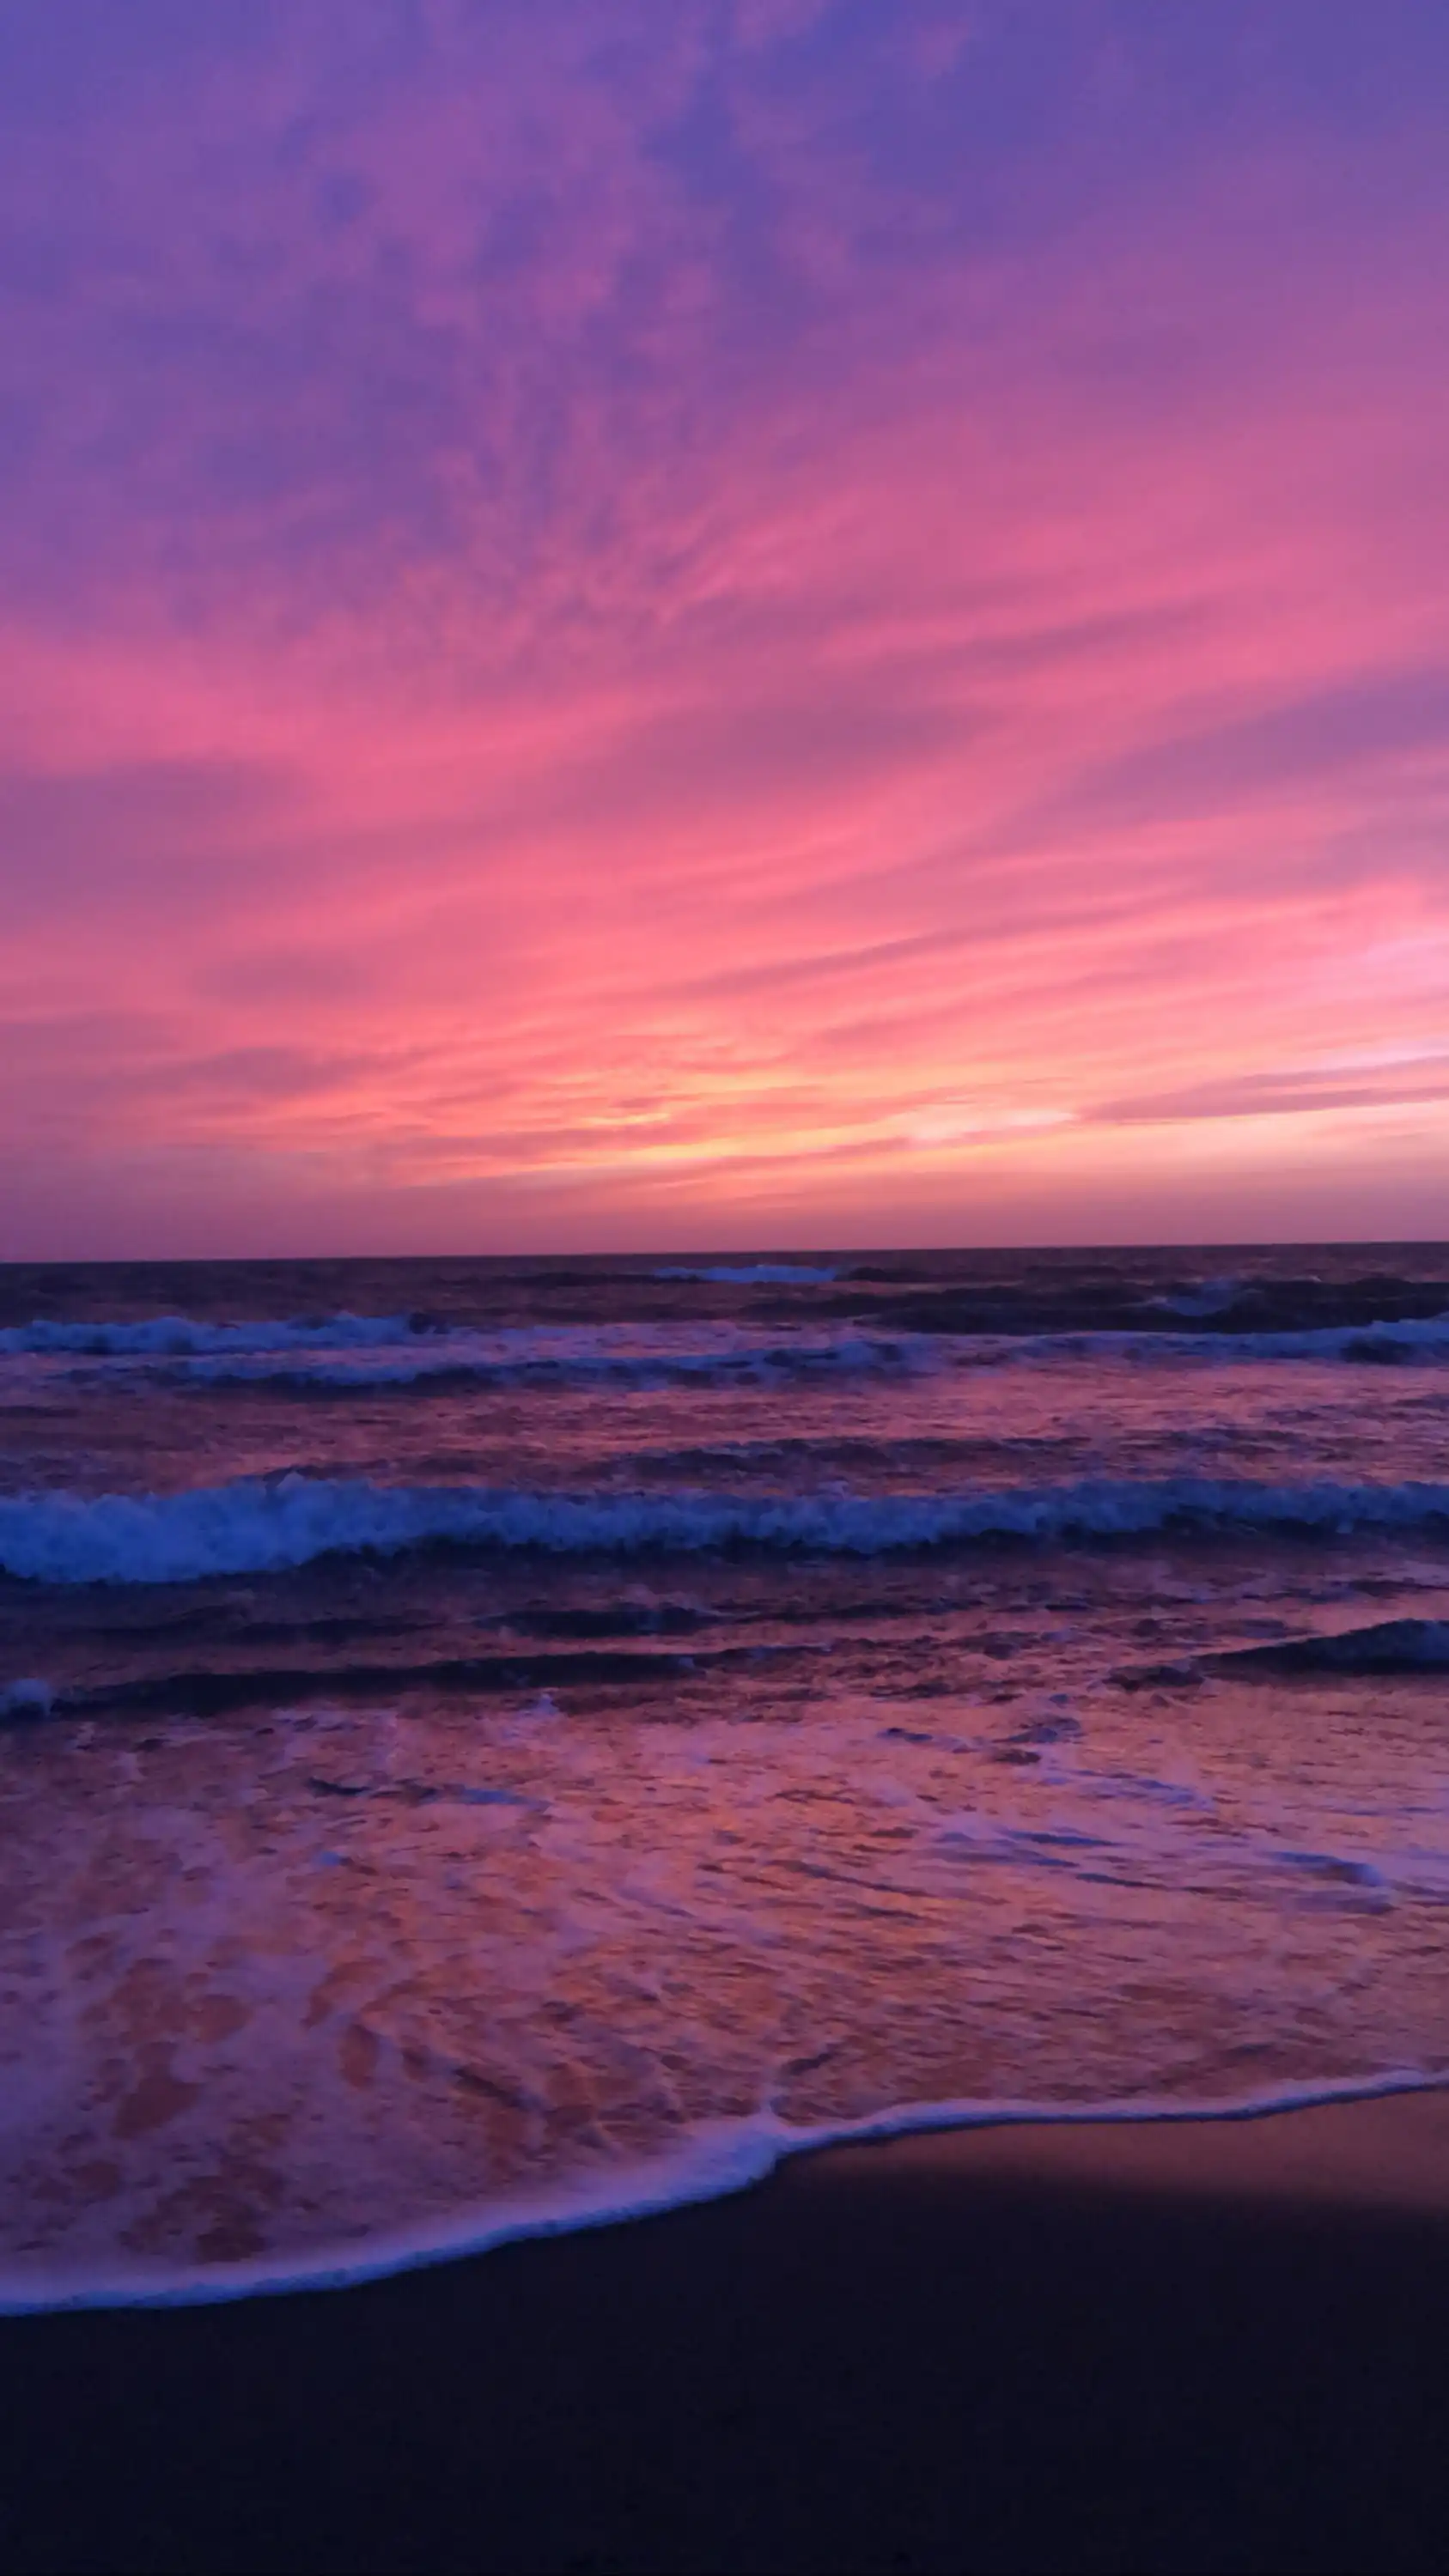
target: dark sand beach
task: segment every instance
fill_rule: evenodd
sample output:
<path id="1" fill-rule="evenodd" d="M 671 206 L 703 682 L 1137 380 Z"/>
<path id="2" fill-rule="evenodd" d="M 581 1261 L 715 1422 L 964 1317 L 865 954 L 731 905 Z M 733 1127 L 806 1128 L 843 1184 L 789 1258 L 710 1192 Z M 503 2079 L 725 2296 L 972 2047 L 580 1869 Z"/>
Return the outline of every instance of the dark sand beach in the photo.
<path id="1" fill-rule="evenodd" d="M 494 2252 L 355 2289 L 181 2310 L 57 2314 L 0 2323 L 0 2546 L 13 2570 L 812 2569 L 1441 2569 L 1449 2560 L 1449 2095 L 1442 2091 L 1236 2121 L 947 2133 L 797 2160 L 752 2193 L 667 2216 Z"/>

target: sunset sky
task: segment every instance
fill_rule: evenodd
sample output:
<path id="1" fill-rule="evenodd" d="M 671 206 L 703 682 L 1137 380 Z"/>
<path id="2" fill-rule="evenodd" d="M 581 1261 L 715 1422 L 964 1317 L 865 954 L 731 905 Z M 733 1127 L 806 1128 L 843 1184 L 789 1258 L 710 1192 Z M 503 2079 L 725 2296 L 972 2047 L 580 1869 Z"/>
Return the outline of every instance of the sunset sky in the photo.
<path id="1" fill-rule="evenodd" d="M 1449 8 L 1428 0 L 351 0 L 10 0 L 0 22 L 0 1256 L 9 1257 L 1433 1236 L 1449 1227 Z"/>

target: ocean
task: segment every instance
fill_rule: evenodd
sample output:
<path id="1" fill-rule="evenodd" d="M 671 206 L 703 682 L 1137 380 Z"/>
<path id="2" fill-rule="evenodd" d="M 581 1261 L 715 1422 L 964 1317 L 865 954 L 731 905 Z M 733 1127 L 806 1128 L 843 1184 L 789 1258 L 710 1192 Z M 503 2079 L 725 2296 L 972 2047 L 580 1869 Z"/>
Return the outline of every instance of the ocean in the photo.
<path id="1" fill-rule="evenodd" d="M 800 2146 L 953 2120 L 1244 2109 L 1449 2077 L 1449 1247 L 1391 1247 L 120 1265 L 0 1270 L 0 2306 L 204 2296 L 330 2280 L 738 2186 Z"/>

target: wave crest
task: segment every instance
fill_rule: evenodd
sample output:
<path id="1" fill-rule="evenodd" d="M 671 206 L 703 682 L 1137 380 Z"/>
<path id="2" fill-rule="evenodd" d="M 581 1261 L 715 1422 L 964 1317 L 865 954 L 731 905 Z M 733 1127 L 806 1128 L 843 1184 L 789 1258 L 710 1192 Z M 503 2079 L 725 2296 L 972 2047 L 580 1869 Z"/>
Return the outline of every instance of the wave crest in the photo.
<path id="1" fill-rule="evenodd" d="M 26 1325 L 0 1329 L 0 1355 L 69 1355 L 103 1357 L 177 1357 L 195 1354 L 247 1354 L 383 1347 L 410 1342 L 428 1328 L 418 1317 L 402 1314 L 368 1318 L 345 1312 L 323 1317 L 212 1323 L 177 1314 L 133 1320 L 61 1321 L 38 1319 Z"/>
<path id="2" fill-rule="evenodd" d="M 1149 1481 L 1095 1479 L 1069 1484 L 920 1495 L 741 1496 L 690 1489 L 644 1493 L 530 1491 L 463 1486 L 399 1486 L 290 1474 L 162 1495 L 44 1493 L 0 1498 L 0 1568 L 14 1577 L 65 1584 L 162 1583 L 288 1570 L 336 1553 L 394 1555 L 431 1545 L 576 1556 L 737 1550 L 861 1556 L 989 1543 L 1105 1543 L 1250 1530 L 1304 1539 L 1449 1528 L 1449 1484 L 1274 1485 L 1184 1477 Z"/>

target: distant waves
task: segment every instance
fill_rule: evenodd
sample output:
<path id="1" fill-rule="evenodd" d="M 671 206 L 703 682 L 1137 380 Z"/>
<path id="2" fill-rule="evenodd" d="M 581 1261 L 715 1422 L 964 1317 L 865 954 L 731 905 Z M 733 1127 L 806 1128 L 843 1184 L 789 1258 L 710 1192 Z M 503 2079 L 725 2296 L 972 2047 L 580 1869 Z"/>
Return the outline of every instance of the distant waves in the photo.
<path id="1" fill-rule="evenodd" d="M 475 1389 L 648 1389 L 838 1378 L 924 1376 L 961 1369 L 1006 1368 L 1080 1361 L 1128 1367 L 1221 1366 L 1295 1361 L 1409 1367 L 1449 1363 L 1449 1317 L 1263 1333 L 1123 1332 L 967 1335 L 822 1324 L 786 1331 L 720 1320 L 690 1325 L 527 1326 L 480 1331 L 435 1329 L 402 1316 L 218 1325 L 172 1316 L 139 1323 L 36 1324 L 0 1332 L 0 1359 L 18 1367 L 105 1369 L 112 1389 L 142 1388 L 159 1374 L 172 1384 L 244 1394 L 250 1390 L 323 1398 L 389 1394 L 439 1396 Z"/>

